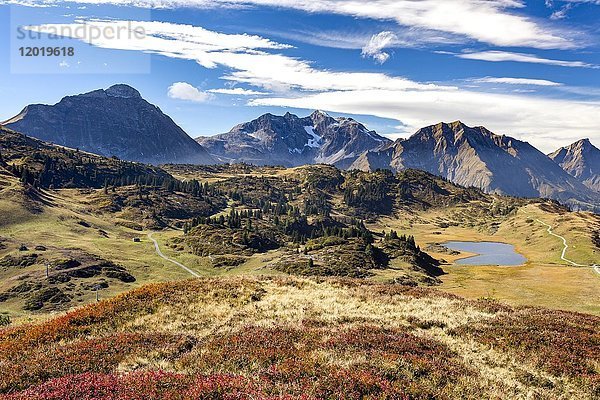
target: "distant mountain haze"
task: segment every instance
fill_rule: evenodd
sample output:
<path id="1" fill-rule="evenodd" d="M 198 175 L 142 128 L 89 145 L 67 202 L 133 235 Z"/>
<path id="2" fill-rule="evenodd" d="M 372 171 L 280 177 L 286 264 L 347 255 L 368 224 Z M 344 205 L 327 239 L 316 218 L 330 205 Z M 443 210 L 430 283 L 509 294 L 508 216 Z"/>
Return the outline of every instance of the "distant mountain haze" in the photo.
<path id="1" fill-rule="evenodd" d="M 302 118 L 290 113 L 280 116 L 265 114 L 252 121 L 235 126 L 230 132 L 210 137 L 202 137 L 195 139 L 201 144 L 214 156 L 225 162 L 244 162 L 261 165 L 272 165 L 297 166 L 307 164 L 322 163 L 335 165 L 345 169 L 363 152 L 380 148 L 390 143 L 390 140 L 368 129 L 362 124 L 351 118 L 334 118 L 321 111 L 315 111 L 309 116 Z"/>
<path id="2" fill-rule="evenodd" d="M 596 148 L 588 139 L 582 139 L 568 146 L 559 149 L 548 156 L 561 166 L 566 172 L 582 181 L 584 185 L 595 191 L 600 192 L 600 149 Z"/>
<path id="3" fill-rule="evenodd" d="M 109 157 L 114 156 L 124 160 L 155 164 L 176 163 L 212 164 L 216 162 L 204 148 L 187 135 L 174 121 L 157 107 L 144 100 L 136 89 L 124 84 L 117 84 L 105 90 L 100 89 L 88 93 L 66 97 L 54 105 L 35 104 L 26 106 L 18 115 L 2 123 L 8 128 L 45 141 Z"/>

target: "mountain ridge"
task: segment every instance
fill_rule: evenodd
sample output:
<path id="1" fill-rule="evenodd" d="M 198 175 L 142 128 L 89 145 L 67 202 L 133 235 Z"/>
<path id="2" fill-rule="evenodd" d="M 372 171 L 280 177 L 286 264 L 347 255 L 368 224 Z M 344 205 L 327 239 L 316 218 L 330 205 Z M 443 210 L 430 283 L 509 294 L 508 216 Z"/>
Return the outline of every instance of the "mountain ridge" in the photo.
<path id="1" fill-rule="evenodd" d="M 277 164 L 288 166 L 297 166 L 305 164 L 323 163 L 335 165 L 343 168 L 349 166 L 356 157 L 365 151 L 375 149 L 392 141 L 368 129 L 361 123 L 351 118 L 340 117 L 335 118 L 318 109 L 308 116 L 302 118 L 288 112 L 281 117 L 270 113 L 264 114 L 251 121 L 236 125 L 229 132 L 209 137 L 200 137 L 195 139 L 214 156 L 223 161 L 247 162 L 260 165 Z"/>
<path id="2" fill-rule="evenodd" d="M 494 193 L 525 197 L 542 197 L 553 198 L 576 208 L 592 208 L 600 204 L 599 195 L 583 185 L 581 181 L 567 173 L 548 157 L 528 143 L 505 135 L 497 135 L 483 127 L 470 127 L 460 121 L 449 123 L 440 123 L 423 128 L 407 139 L 399 139 L 386 147 L 374 152 L 367 152 L 358 157 L 350 167 L 351 169 L 372 170 L 379 168 L 387 168 L 397 171 L 409 168 L 419 169 L 442 176 L 460 185 L 477 187 L 489 193 Z"/>
<path id="3" fill-rule="evenodd" d="M 229 132 L 209 137 L 191 138 L 156 106 L 147 102 L 135 88 L 124 84 L 117 84 L 110 87 L 64 98 L 55 105 L 30 104 L 20 114 L 4 122 L 5 126 L 42 140 L 100 155 L 153 164 L 212 164 L 220 162 L 294 167 L 309 164 L 330 164 L 342 169 L 374 170 L 379 169 L 403 170 L 418 169 L 446 178 L 459 185 L 479 188 L 487 192 L 525 197 L 545 197 L 557 200 L 576 209 L 598 209 L 600 205 L 600 161 L 600 151 L 587 140 L 578 141 L 547 156 L 528 143 L 505 135 L 497 135 L 483 126 L 471 127 L 460 121 L 441 123 L 424 127 L 408 138 L 393 141 L 378 134 L 353 118 L 332 116 L 319 109 L 302 118 L 289 112 L 281 116 L 266 113 L 253 120 L 236 125 Z"/>

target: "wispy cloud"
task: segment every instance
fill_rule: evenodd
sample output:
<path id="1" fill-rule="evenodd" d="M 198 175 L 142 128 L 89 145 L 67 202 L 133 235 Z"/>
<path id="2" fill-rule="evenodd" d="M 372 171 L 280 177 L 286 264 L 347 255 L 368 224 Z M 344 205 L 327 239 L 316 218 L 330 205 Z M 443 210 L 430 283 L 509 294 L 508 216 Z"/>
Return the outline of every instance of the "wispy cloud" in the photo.
<path id="1" fill-rule="evenodd" d="M 373 58 L 377 63 L 382 64 L 386 62 L 390 57 L 389 53 L 382 51 L 386 48 L 398 37 L 392 32 L 388 31 L 384 31 L 379 33 L 372 36 L 368 42 L 362 49 L 362 56 L 365 57 Z"/>
<path id="2" fill-rule="evenodd" d="M 600 0 L 560 0 L 556 3 L 563 3 L 560 8 L 556 10 L 550 15 L 550 19 L 555 20 L 559 20 L 567 18 L 569 11 L 578 6 L 583 4 L 600 5 Z M 554 8 L 555 2 L 551 0 L 545 0 L 546 7 L 550 8 Z"/>
<path id="3" fill-rule="evenodd" d="M 558 20 L 566 18 L 568 13 L 573 7 L 573 3 L 568 3 L 562 7 L 558 10 L 555 11 L 551 14 L 550 19 L 554 20 Z"/>
<path id="4" fill-rule="evenodd" d="M 562 84 L 557 82 L 547 80 L 537 79 L 522 78 L 502 77 L 485 77 L 483 78 L 479 78 L 471 79 L 472 82 L 482 83 L 503 84 L 515 85 L 538 86 L 562 86 Z"/>
<path id="5" fill-rule="evenodd" d="M 419 0 L 375 0 L 367 1 L 345 0 L 78 0 L 79 3 L 100 3 L 154 8 L 199 7 L 264 6 L 294 9 L 314 13 L 335 14 L 388 21 L 393 19 L 398 25 L 444 32 L 461 36 L 484 43 L 500 46 L 514 46 L 547 49 L 564 49 L 578 47 L 579 43 L 570 38 L 570 33 L 560 31 L 532 18 L 513 12 L 526 6 L 523 0 Z M 57 4 L 58 0 L 30 0 L 36 4 Z"/>
<path id="6" fill-rule="evenodd" d="M 460 53 L 453 54 L 457 57 L 465 59 L 486 61 L 493 62 L 516 62 L 542 64 L 566 67 L 593 68 L 596 69 L 600 67 L 596 65 L 579 61 L 568 61 L 544 58 L 531 54 L 500 51 L 482 51 L 484 52 Z"/>
<path id="7" fill-rule="evenodd" d="M 204 67 L 211 68 L 224 67 L 231 70 L 221 78 L 229 81 L 243 83 L 273 91 L 303 90 L 308 91 L 370 89 L 385 89 L 402 90 L 406 89 L 441 90 L 436 85 L 416 82 L 400 77 L 394 77 L 379 73 L 337 72 L 314 68 L 309 62 L 280 54 L 269 53 L 265 50 L 283 50 L 291 47 L 261 37 L 242 34 L 227 34 L 210 31 L 203 28 L 186 25 L 157 22 L 131 21 L 104 21 L 93 20 L 77 22 L 72 24 L 50 24 L 27 27 L 36 32 L 51 33 L 62 32 L 62 34 L 104 48 L 128 50 L 135 50 L 163 55 L 168 57 L 193 60 Z M 91 34 L 99 30 L 106 30 L 110 25 L 114 31 L 133 30 L 146 33 L 142 36 L 124 33 L 118 38 L 111 35 L 100 36 Z M 454 90 L 451 86 L 443 90 Z"/>
<path id="8" fill-rule="evenodd" d="M 245 89 L 241 88 L 223 88 L 219 89 L 211 89 L 207 92 L 218 94 L 232 95 L 245 96 L 256 96 L 269 95 L 269 93 Z"/>
<path id="9" fill-rule="evenodd" d="M 212 96 L 210 93 L 204 92 L 186 82 L 174 82 L 168 89 L 167 93 L 170 98 L 201 103 L 206 102 L 212 98 Z"/>

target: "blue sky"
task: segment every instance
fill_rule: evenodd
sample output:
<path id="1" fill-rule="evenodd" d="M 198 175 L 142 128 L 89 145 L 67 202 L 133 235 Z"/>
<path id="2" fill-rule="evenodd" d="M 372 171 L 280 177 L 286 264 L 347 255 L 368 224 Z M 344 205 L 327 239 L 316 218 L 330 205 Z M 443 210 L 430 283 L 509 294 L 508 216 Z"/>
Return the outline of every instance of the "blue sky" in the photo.
<path id="1" fill-rule="evenodd" d="M 107 87 L 116 83 L 127 83 L 137 88 L 147 100 L 159 106 L 192 136 L 207 135 L 228 131 L 233 125 L 269 112 L 280 114 L 290 111 L 303 116 L 318 108 L 336 115 L 354 115 L 373 129 L 392 138 L 409 136 L 421 126 L 459 119 L 470 125 L 483 125 L 495 132 L 527 140 L 546 152 L 587 136 L 600 147 L 600 0 L 559 1 L 483 0 L 374 0 L 366 3 L 347 0 L 120 0 L 65 2 L 46 0 L 0 1 L 0 50 L 7 61 L 0 66 L 0 121 L 12 117 L 29 103 L 55 103 L 64 96 Z M 21 57 L 18 48 L 29 46 L 73 46 L 75 56 Z M 47 38 L 59 29 L 68 37 Z M 119 32 L 119 40 L 109 37 L 107 33 Z"/>

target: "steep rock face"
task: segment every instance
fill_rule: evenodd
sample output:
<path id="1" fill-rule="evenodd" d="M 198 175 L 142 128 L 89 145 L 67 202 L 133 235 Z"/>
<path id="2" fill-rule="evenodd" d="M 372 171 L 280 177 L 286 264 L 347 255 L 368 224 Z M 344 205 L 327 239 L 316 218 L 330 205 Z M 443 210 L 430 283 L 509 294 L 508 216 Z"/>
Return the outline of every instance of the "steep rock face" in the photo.
<path id="1" fill-rule="evenodd" d="M 309 116 L 301 118 L 290 113 L 280 116 L 266 114 L 252 121 L 235 126 L 230 132 L 210 137 L 203 137 L 196 139 L 213 155 L 223 161 L 234 162 L 246 162 L 261 165 L 273 164 L 289 166 L 318 163 L 332 164 L 343 168 L 349 166 L 362 152 L 375 149 L 390 143 L 389 139 L 382 137 L 351 118 L 334 118 L 321 111 L 316 111 Z"/>
<path id="2" fill-rule="evenodd" d="M 54 105 L 35 104 L 26 106 L 18 115 L 3 123 L 7 127 L 30 136 L 49 142 L 109 157 L 114 156 L 124 160 L 155 164 L 168 163 L 180 163 L 211 164 L 215 162 L 205 149 L 191 138 L 169 117 L 158 108 L 144 100 L 137 90 L 127 85 L 119 84 L 104 90 L 100 89 L 87 93 L 63 98 L 60 102 Z"/>
<path id="3" fill-rule="evenodd" d="M 419 169 L 444 177 L 463 186 L 474 186 L 487 192 L 526 197 L 544 197 L 553 198 L 575 207 L 590 208 L 599 203 L 599 197 L 576 179 L 568 174 L 548 157 L 529 144 L 510 137 L 496 135 L 482 127 L 471 128 L 459 121 L 448 124 L 442 123 L 423 128 L 408 139 L 400 140 L 378 151 L 364 153 L 352 164 L 351 169 L 372 170 L 379 168 L 390 168 L 397 171 L 410 168 Z"/>
<path id="4" fill-rule="evenodd" d="M 600 149 L 596 148 L 588 139 L 583 139 L 565 147 L 559 149 L 549 155 L 549 157 L 562 167 L 566 172 L 580 180 L 585 185 L 589 188 L 600 193 Z"/>

